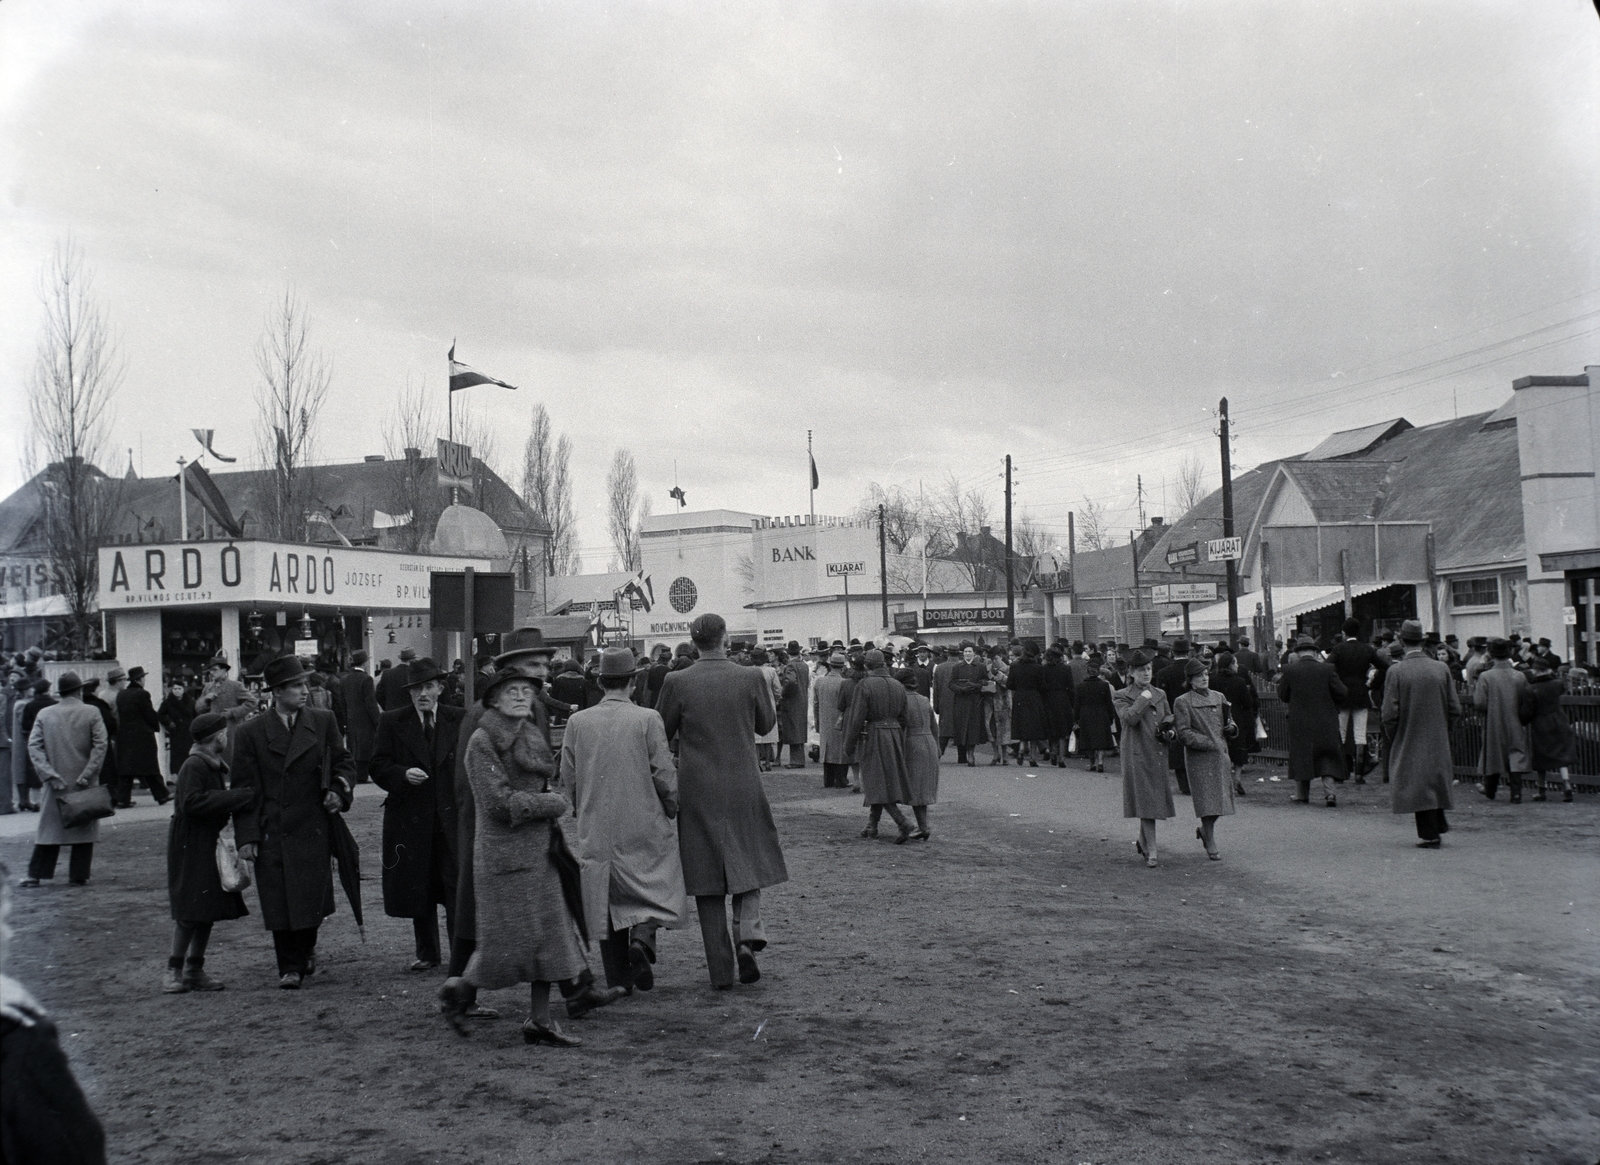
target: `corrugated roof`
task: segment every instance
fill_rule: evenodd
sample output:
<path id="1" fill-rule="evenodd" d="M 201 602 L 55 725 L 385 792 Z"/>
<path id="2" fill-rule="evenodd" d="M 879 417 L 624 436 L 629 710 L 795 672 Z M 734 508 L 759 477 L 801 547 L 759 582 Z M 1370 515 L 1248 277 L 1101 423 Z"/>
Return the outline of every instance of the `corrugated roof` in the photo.
<path id="1" fill-rule="evenodd" d="M 1381 443 L 1411 428 L 1411 424 L 1402 417 L 1359 428 L 1337 432 L 1331 435 L 1304 456 L 1306 461 L 1320 461 L 1348 457 L 1368 452 Z"/>
<path id="2" fill-rule="evenodd" d="M 1373 508 L 1379 501 L 1383 484 L 1390 472 L 1392 463 L 1388 461 L 1353 461 L 1315 462 L 1307 460 L 1285 463 L 1283 469 L 1299 488 L 1319 522 L 1330 523 L 1357 521 L 1373 517 Z"/>

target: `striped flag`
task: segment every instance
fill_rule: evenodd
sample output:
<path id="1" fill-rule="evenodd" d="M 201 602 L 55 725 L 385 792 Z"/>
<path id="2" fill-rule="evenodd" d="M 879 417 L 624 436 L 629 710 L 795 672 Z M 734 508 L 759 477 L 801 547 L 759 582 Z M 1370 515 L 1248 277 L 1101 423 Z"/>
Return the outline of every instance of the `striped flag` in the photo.
<path id="1" fill-rule="evenodd" d="M 455 392 L 475 385 L 490 384 L 515 390 L 516 386 L 480 373 L 467 366 L 456 361 L 454 354 L 455 346 L 453 342 L 448 354 L 449 368 L 449 392 Z"/>

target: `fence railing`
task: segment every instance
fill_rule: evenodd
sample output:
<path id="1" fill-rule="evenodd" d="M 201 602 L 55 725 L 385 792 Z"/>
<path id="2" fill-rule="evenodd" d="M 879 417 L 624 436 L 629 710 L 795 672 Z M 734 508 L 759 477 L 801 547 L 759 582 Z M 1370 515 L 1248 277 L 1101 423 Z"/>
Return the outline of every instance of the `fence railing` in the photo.
<path id="1" fill-rule="evenodd" d="M 1572 778 L 1588 777 L 1584 785 L 1600 785 L 1600 695 L 1563 695 L 1561 702 L 1574 731 L 1577 745 L 1577 761 L 1569 770 Z M 1457 777 L 1477 776 L 1483 744 L 1484 722 L 1482 713 L 1472 705 L 1470 697 L 1463 700 L 1463 713 L 1452 725 L 1449 733 L 1452 764 Z M 1271 687 L 1260 691 L 1260 718 L 1268 733 L 1255 752 L 1264 759 L 1286 759 L 1288 747 L 1287 709 Z M 1381 737 L 1380 715 L 1373 709 L 1368 720 L 1369 741 Z"/>

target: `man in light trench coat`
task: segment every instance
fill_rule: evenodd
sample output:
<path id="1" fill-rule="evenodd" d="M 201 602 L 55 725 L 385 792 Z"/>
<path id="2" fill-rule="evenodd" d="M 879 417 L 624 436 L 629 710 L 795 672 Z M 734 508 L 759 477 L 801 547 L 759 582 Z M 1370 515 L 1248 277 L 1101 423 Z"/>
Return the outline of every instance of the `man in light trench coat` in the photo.
<path id="1" fill-rule="evenodd" d="M 1450 829 L 1444 811 L 1452 807 L 1451 790 L 1453 771 L 1448 728 L 1462 711 L 1448 666 L 1423 651 L 1424 635 L 1419 620 L 1406 620 L 1399 632 L 1406 656 L 1389 667 L 1385 680 L 1381 722 L 1391 742 L 1387 755 L 1395 814 L 1414 813 L 1420 848 L 1440 849 L 1442 834 Z"/>
<path id="2" fill-rule="evenodd" d="M 630 650 L 619 646 L 603 652 L 597 677 L 605 694 L 598 705 L 571 715 L 564 734 L 560 760 L 560 781 L 575 809 L 579 856 L 595 874 L 585 878 L 585 911 L 591 934 L 601 937 L 601 950 L 608 986 L 647 991 L 653 987 L 657 928 L 681 926 L 688 915 L 675 819 L 678 812 L 677 775 L 661 716 L 653 709 L 634 704 L 628 693 L 637 669 Z"/>
<path id="3" fill-rule="evenodd" d="M 788 880 L 783 854 L 762 784 L 755 738 L 772 730 L 777 714 L 762 670 L 741 667 L 726 658 L 726 622 L 717 614 L 705 614 L 691 624 L 691 637 L 701 655 L 693 666 L 665 677 L 658 706 L 668 740 L 679 740 L 680 849 L 686 892 L 695 897 L 711 983 L 718 991 L 732 987 L 736 956 L 739 982 L 752 984 L 761 977 L 754 955 L 767 944 L 760 916 L 760 889 Z M 725 897 L 732 895 L 733 933 L 730 941 Z"/>

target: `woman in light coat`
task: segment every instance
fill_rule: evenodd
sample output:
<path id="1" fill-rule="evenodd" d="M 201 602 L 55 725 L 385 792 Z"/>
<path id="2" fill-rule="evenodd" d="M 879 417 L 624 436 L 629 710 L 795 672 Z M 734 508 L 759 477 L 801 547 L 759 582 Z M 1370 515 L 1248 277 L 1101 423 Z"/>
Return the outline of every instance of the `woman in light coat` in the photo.
<path id="1" fill-rule="evenodd" d="M 85 885 L 90 877 L 94 844 L 98 836 L 99 821 L 93 820 L 68 828 L 63 822 L 59 798 L 70 791 L 81 791 L 100 783 L 101 772 L 109 746 L 109 736 L 99 710 L 81 700 L 82 682 L 75 672 L 65 672 L 58 681 L 59 702 L 38 712 L 28 736 L 28 753 L 42 784 L 43 795 L 37 838 L 23 887 L 39 887 L 41 879 L 53 879 L 61 845 L 70 845 L 69 878 L 74 885 Z"/>
<path id="2" fill-rule="evenodd" d="M 560 873 L 551 855 L 552 831 L 571 825 L 571 807 L 563 794 L 550 788 L 557 775 L 556 762 L 532 713 L 537 693 L 531 679 L 515 665 L 500 670 L 482 694 L 485 712 L 467 747 L 466 769 L 475 802 L 474 879 L 478 940 L 463 978 L 482 991 L 528 982 L 532 985 L 529 1017 L 522 1027 L 526 1042 L 576 1047 L 582 1041 L 564 1034 L 549 1014 L 550 983 L 559 983 L 573 1019 L 624 994 L 622 988 L 598 989 L 580 947 L 575 921 L 566 903 Z"/>
<path id="3" fill-rule="evenodd" d="M 911 839 L 926 841 L 930 836 L 928 807 L 937 801 L 939 777 L 939 753 L 931 701 L 917 691 L 917 675 L 910 669 L 902 669 L 897 676 L 907 692 L 906 729 L 906 762 L 911 803 L 918 827 L 911 835 Z"/>
<path id="4" fill-rule="evenodd" d="M 1221 693 L 1211 689 L 1205 663 L 1191 658 L 1185 668 L 1190 689 L 1177 699 L 1174 709 L 1174 729 L 1183 747 L 1194 812 L 1202 823 L 1196 832 L 1211 860 L 1221 860 L 1213 837 L 1218 816 L 1234 814 L 1232 767 L 1229 760 L 1228 741 L 1239 730 L 1231 716 L 1230 701 Z"/>
<path id="5" fill-rule="evenodd" d="M 1152 682 L 1153 655 L 1140 650 L 1132 660 L 1129 685 L 1113 692 L 1113 703 L 1122 728 L 1120 756 L 1124 798 L 1124 817 L 1140 819 L 1140 837 L 1133 845 L 1149 867 L 1156 867 L 1156 821 L 1173 817 L 1175 810 L 1167 775 L 1166 724 L 1169 712 L 1165 693 Z"/>

